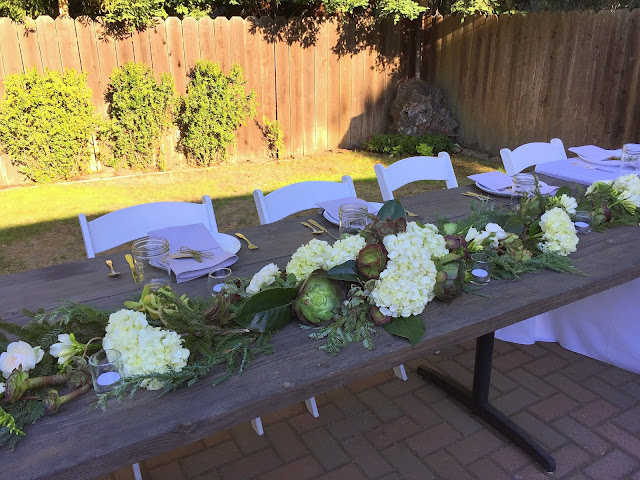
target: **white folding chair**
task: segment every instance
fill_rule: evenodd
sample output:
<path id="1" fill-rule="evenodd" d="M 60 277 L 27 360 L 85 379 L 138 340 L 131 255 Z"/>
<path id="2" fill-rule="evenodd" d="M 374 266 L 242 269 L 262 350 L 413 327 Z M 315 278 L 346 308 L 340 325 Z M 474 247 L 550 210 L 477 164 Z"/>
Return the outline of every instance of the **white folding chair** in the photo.
<path id="1" fill-rule="evenodd" d="M 259 189 L 254 190 L 253 194 L 261 225 L 272 223 L 300 211 L 315 208 L 319 202 L 347 197 L 357 197 L 351 176 L 344 175 L 341 182 L 321 181 L 311 181 L 295 183 L 285 186 L 266 195 Z"/>
<path id="2" fill-rule="evenodd" d="M 88 258 L 94 258 L 96 254 L 142 237 L 146 236 L 148 231 L 167 227 L 202 223 L 212 233 L 218 232 L 215 216 L 210 196 L 204 195 L 201 204 L 182 202 L 155 202 L 127 207 L 110 213 L 88 222 L 84 214 L 78 215 Z"/>
<path id="3" fill-rule="evenodd" d="M 448 188 L 454 188 L 458 186 L 457 182 L 449 154 L 446 152 L 440 152 L 437 157 L 416 156 L 400 160 L 392 164 L 385 168 L 383 164 L 376 164 L 374 168 L 383 200 L 386 201 L 394 199 L 393 191 L 409 183 L 421 180 L 444 180 Z"/>
<path id="4" fill-rule="evenodd" d="M 503 163 L 507 175 L 512 176 L 531 166 L 552 161 L 567 159 L 566 152 L 563 143 L 560 139 L 554 138 L 549 143 L 541 142 L 535 142 L 522 145 L 513 150 L 506 148 L 501 149 L 500 153 Z"/>

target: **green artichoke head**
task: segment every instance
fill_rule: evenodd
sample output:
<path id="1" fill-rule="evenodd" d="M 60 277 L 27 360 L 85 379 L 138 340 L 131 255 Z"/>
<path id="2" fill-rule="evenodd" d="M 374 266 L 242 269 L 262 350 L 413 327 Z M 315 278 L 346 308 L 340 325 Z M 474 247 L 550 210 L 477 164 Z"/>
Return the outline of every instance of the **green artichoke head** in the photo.
<path id="1" fill-rule="evenodd" d="M 368 279 L 378 279 L 386 267 L 387 263 L 387 252 L 383 245 L 379 244 L 370 244 L 361 249 L 356 260 L 356 264 L 360 273 Z"/>
<path id="2" fill-rule="evenodd" d="M 338 282 L 327 278 L 326 272 L 319 270 L 315 270 L 301 286 L 299 290 L 298 296 L 293 303 L 293 311 L 300 320 L 314 325 L 331 320 L 338 311 L 340 306 L 346 297 L 345 291 Z"/>

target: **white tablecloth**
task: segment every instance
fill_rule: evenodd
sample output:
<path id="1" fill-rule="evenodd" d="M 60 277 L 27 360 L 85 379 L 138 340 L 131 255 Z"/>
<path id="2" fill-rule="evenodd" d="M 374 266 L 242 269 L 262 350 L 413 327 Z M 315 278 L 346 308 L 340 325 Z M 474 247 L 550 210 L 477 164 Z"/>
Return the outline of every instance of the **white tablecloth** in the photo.
<path id="1" fill-rule="evenodd" d="M 537 341 L 556 342 L 570 350 L 640 374 L 640 292 L 640 278 L 630 282 L 543 314 L 496 331 L 496 338 L 507 341 L 524 344 L 531 344 Z M 570 165 L 576 158 L 557 162 L 550 162 L 536 166 L 536 172 L 569 181 L 574 181 L 588 185 L 597 180 L 617 179 L 617 174 Z"/>

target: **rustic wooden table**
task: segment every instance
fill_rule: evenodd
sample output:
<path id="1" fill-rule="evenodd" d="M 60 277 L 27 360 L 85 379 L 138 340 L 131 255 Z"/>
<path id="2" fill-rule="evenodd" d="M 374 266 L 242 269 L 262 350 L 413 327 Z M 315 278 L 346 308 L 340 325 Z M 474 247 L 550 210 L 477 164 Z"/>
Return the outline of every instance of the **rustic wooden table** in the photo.
<path id="1" fill-rule="evenodd" d="M 578 251 L 572 255 L 576 267 L 590 276 L 560 274 L 548 271 L 526 276 L 518 282 L 494 280 L 482 290 L 493 299 L 466 294 L 449 304 L 436 301 L 429 303 L 422 315 L 426 326 L 425 338 L 415 349 L 405 341 L 380 331 L 373 352 L 352 344 L 336 357 L 328 356 L 293 323 L 272 338 L 276 354 L 258 358 L 246 372 L 215 388 L 206 380 L 161 397 L 155 392 L 142 392 L 133 399 L 111 404 L 106 412 L 87 409 L 96 397 L 89 393 L 57 414 L 27 428 L 27 436 L 12 453 L 3 448 L 0 453 L 3 477 L 14 479 L 40 478 L 90 478 L 205 437 L 251 419 L 439 349 L 482 336 L 497 329 L 624 283 L 640 276 L 640 228 L 620 227 L 602 234 L 594 233 L 580 237 Z M 86 302 L 105 309 L 116 309 L 140 290 L 128 274 L 109 279 L 103 258 L 96 258 L 0 277 L 0 316 L 6 321 L 25 323 L 20 309 L 52 309 L 63 300 Z M 308 229 L 299 224 L 300 218 L 242 230 L 260 249 L 249 251 L 243 246 L 234 269 L 235 275 L 250 276 L 267 263 L 276 262 L 282 269 L 295 249 L 312 238 Z M 466 190 L 478 191 L 473 187 L 461 187 L 402 199 L 406 209 L 419 214 L 422 222 L 433 222 L 435 215 L 456 218 L 468 214 L 471 199 L 460 194 Z M 178 292 L 205 295 L 206 281 L 198 280 L 175 286 Z M 116 270 L 129 272 L 122 253 L 113 257 Z M 317 215 L 317 220 L 336 232 L 336 228 Z"/>

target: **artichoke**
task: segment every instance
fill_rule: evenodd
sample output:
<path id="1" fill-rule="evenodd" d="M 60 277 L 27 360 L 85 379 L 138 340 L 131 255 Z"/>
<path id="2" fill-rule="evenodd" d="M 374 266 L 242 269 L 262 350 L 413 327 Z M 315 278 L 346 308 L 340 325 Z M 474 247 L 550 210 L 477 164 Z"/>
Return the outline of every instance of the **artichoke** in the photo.
<path id="1" fill-rule="evenodd" d="M 327 278 L 327 273 L 321 270 L 315 270 L 301 286 L 297 297 L 292 304 L 294 313 L 300 320 L 314 325 L 331 320 L 338 311 L 339 307 L 346 297 L 345 291 L 338 282 Z"/>
<path id="2" fill-rule="evenodd" d="M 437 298 L 446 302 L 450 302 L 463 291 L 463 286 L 465 275 L 465 265 L 463 260 L 455 253 L 449 253 L 437 261 L 436 265 L 437 271 L 436 280 L 436 284 L 434 288 L 434 293 Z"/>
<path id="3" fill-rule="evenodd" d="M 363 275 L 368 279 L 378 279 L 381 273 L 385 270 L 387 263 L 387 252 L 383 245 L 379 244 L 370 244 L 361 249 L 356 260 L 356 264 L 359 271 Z"/>

